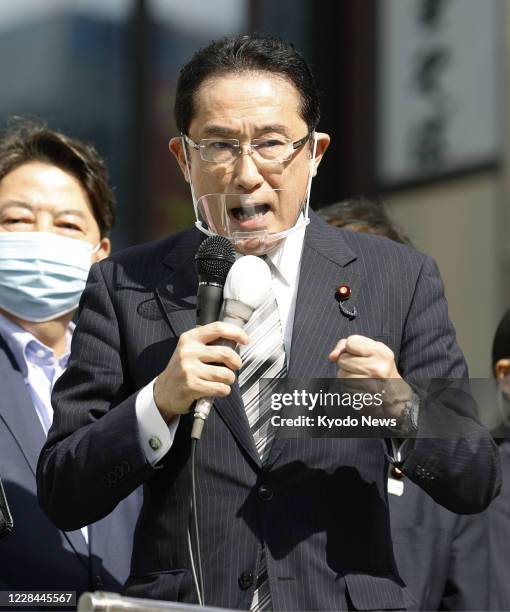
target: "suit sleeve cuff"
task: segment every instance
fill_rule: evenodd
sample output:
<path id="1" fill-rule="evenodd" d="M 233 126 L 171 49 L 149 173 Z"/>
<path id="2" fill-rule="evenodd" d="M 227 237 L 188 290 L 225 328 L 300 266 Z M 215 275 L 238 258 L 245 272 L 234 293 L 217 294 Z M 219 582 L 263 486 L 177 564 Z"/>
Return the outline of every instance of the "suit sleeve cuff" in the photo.
<path id="1" fill-rule="evenodd" d="M 168 425 L 161 415 L 154 401 L 153 390 L 155 379 L 140 390 L 136 398 L 135 408 L 141 446 L 148 462 L 153 466 L 161 460 L 169 451 L 174 441 L 175 433 L 179 423 L 179 416 L 174 417 Z"/>

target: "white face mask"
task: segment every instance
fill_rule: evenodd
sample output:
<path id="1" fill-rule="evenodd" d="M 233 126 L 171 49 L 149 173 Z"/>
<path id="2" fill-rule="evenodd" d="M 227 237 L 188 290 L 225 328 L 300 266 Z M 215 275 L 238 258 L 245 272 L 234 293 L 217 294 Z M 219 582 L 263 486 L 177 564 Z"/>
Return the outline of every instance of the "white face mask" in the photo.
<path id="1" fill-rule="evenodd" d="M 232 241 L 237 251 L 244 254 L 261 255 L 269 252 L 278 246 L 283 239 L 290 234 L 308 225 L 309 221 L 309 204 L 312 180 L 314 175 L 317 140 L 315 132 L 313 132 L 313 150 L 311 159 L 305 200 L 299 209 L 294 225 L 284 230 L 277 232 L 270 232 L 265 229 L 242 229 L 236 226 L 229 212 L 234 208 L 247 211 L 253 208 L 254 194 L 233 194 L 223 193 L 209 194 L 196 198 L 192 181 L 186 145 L 183 138 L 184 154 L 196 219 L 195 226 L 206 235 L 222 235 Z M 289 190 L 274 189 L 265 191 L 272 194 L 276 192 L 280 194 L 289 193 Z M 256 193 L 257 203 L 264 199 L 264 190 Z"/>
<path id="2" fill-rule="evenodd" d="M 47 322 L 76 309 L 85 286 L 91 263 L 91 255 L 99 250 L 100 243 L 94 249 L 90 243 L 52 233 L 38 232 L 0 232 L 0 308 L 21 319 L 32 322 Z"/>

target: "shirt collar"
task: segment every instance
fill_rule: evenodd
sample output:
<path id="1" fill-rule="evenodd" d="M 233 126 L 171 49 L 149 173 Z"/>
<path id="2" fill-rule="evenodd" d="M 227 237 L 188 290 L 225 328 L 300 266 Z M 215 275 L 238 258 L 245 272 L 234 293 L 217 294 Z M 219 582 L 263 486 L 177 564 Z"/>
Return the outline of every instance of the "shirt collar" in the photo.
<path id="1" fill-rule="evenodd" d="M 34 362 L 34 356 L 38 350 L 44 351 L 45 353 L 49 351 L 54 358 L 54 351 L 42 343 L 34 336 L 26 330 L 0 313 L 0 334 L 6 342 L 25 378 L 28 376 L 28 362 Z M 58 360 L 60 367 L 65 368 L 69 358 L 72 334 L 76 325 L 71 321 L 66 331 L 66 351 Z"/>
<path id="2" fill-rule="evenodd" d="M 294 283 L 299 267 L 304 239 L 306 229 L 306 225 L 304 225 L 288 235 L 277 248 L 266 256 L 280 277 L 286 284 L 290 286 Z"/>

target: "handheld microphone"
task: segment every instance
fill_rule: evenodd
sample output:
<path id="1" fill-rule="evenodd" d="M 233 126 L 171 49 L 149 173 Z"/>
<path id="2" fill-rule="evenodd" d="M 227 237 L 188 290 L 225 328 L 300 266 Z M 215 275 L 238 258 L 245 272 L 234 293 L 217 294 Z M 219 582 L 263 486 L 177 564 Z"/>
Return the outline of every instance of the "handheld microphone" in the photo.
<path id="1" fill-rule="evenodd" d="M 223 288 L 229 271 L 235 260 L 235 251 L 231 242 L 223 236 L 216 235 L 206 238 L 200 245 L 195 256 L 196 267 L 199 282 L 197 296 L 197 314 L 196 321 L 198 327 L 218 320 L 223 298 Z"/>
<path id="2" fill-rule="evenodd" d="M 223 298 L 223 288 L 229 271 L 235 260 L 235 251 L 231 242 L 225 237 L 218 235 L 207 237 L 200 245 L 195 256 L 195 260 L 198 278 L 196 322 L 197 327 L 218 321 Z M 192 492 L 191 503 L 192 523 L 194 527 L 196 552 L 194 555 L 191 537 L 191 524 L 188 532 L 188 544 L 193 577 L 200 606 L 204 604 L 204 592 L 200 550 L 200 542 L 198 526 L 195 472 L 195 455 L 197 439 L 191 441 L 192 445 L 191 454 Z"/>
<path id="3" fill-rule="evenodd" d="M 263 259 L 250 255 L 246 255 L 237 260 L 231 268 L 226 280 L 223 295 L 223 312 L 222 321 L 227 322 L 242 328 L 247 323 L 255 309 L 262 305 L 271 289 L 271 273 L 268 265 Z M 191 437 L 200 440 L 205 421 L 210 412 L 214 398 L 208 397 L 199 399 L 196 403 Z M 235 348 L 235 342 L 221 339 L 213 344 Z"/>

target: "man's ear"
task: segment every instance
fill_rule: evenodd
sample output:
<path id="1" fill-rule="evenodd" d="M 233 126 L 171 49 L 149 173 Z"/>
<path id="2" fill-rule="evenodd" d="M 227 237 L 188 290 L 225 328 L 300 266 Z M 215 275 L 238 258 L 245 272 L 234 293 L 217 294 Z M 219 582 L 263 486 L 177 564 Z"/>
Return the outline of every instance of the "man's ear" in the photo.
<path id="1" fill-rule="evenodd" d="M 505 378 L 509 375 L 510 371 L 510 358 L 502 358 L 497 361 L 495 365 L 495 375 L 497 379 Z"/>
<path id="2" fill-rule="evenodd" d="M 101 239 L 98 251 L 93 254 L 95 259 L 93 261 L 98 262 L 108 257 L 111 251 L 111 243 L 109 239 L 105 237 Z"/>
<path id="3" fill-rule="evenodd" d="M 183 139 L 180 137 L 173 137 L 169 142 L 169 149 L 176 159 L 187 183 L 190 179 L 188 169 L 186 163 L 186 159 L 184 149 Z"/>
<path id="4" fill-rule="evenodd" d="M 318 166 L 320 163 L 324 154 L 326 151 L 330 143 L 330 137 L 327 133 L 315 132 L 316 142 L 316 147 L 314 164 L 312 176 L 316 176 Z"/>

